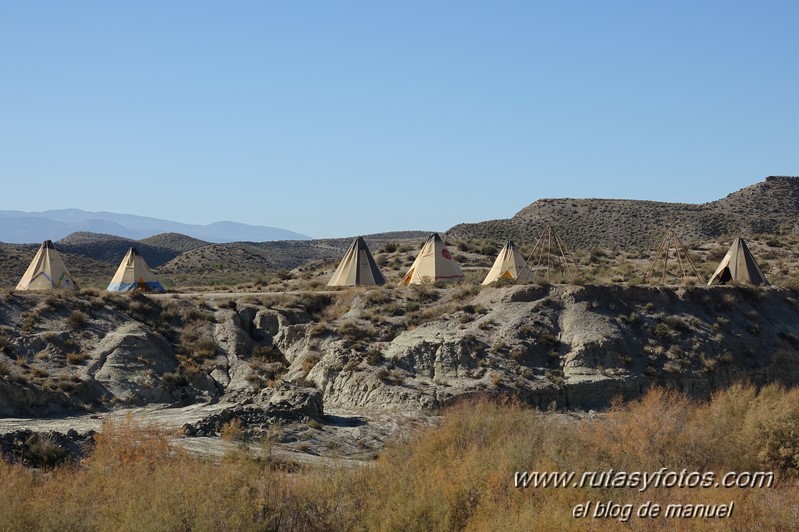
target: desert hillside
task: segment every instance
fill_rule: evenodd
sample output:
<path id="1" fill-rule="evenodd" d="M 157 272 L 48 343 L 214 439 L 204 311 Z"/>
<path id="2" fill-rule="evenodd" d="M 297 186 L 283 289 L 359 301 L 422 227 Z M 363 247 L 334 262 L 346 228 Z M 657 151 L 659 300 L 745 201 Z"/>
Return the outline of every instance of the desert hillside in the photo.
<path id="1" fill-rule="evenodd" d="M 713 202 L 697 205 L 631 200 L 583 199 L 540 199 L 508 219 L 457 225 L 445 233 L 449 244 L 466 270 L 469 283 L 482 279 L 506 238 L 513 238 L 527 258 L 545 226 L 554 226 L 583 272 L 581 282 L 642 284 L 650 261 L 667 228 L 672 228 L 688 248 L 705 280 L 714 270 L 735 236 L 744 236 L 769 280 L 779 286 L 799 286 L 799 265 L 795 259 L 799 243 L 799 177 L 772 177 Z M 171 290 L 196 290 L 205 287 L 263 287 L 276 276 L 286 280 L 309 280 L 304 289 L 324 285 L 352 238 L 213 244 L 176 233 L 164 233 L 140 240 L 95 233 L 75 233 L 55 243 L 67 256 L 67 265 L 81 286 L 104 288 L 128 247 L 135 246 Z M 365 240 L 392 282 L 402 277 L 429 231 L 407 231 L 366 235 Z M 0 288 L 13 288 L 32 258 L 36 246 L 0 243 Z M 666 284 L 683 282 L 676 275 L 669 275 Z M 557 278 L 549 282 L 575 281 L 579 279 Z"/>
<path id="2" fill-rule="evenodd" d="M 698 205 L 649 201 L 614 199 L 540 199 L 508 219 L 456 225 L 446 233 L 453 239 L 473 239 L 478 238 L 497 239 L 512 238 L 521 242 L 534 242 L 546 225 L 554 226 L 570 246 L 581 249 L 618 247 L 622 249 L 648 249 L 654 246 L 667 228 L 672 228 L 687 242 L 705 242 L 729 235 L 777 234 L 796 231 L 799 214 L 799 177 L 770 176 L 763 181 L 733 193 L 720 200 Z"/>

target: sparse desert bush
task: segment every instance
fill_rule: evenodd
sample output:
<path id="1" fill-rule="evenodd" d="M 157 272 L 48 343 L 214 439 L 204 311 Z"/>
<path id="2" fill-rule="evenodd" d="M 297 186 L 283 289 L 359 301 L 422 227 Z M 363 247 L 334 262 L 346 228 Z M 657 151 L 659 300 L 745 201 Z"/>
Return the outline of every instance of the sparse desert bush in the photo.
<path id="1" fill-rule="evenodd" d="M 640 317 L 636 312 L 632 312 L 628 315 L 630 316 L 624 315 L 620 315 L 619 318 L 622 322 L 630 324 L 636 324 L 640 321 Z"/>
<path id="2" fill-rule="evenodd" d="M 438 290 L 428 283 L 423 283 L 421 284 L 416 284 L 410 285 L 411 289 L 410 299 L 421 304 L 436 302 L 440 297 Z"/>
<path id="3" fill-rule="evenodd" d="M 407 313 L 418 311 L 420 308 L 420 304 L 414 301 L 408 301 L 405 306 L 405 312 L 409 312 Z"/>
<path id="4" fill-rule="evenodd" d="M 543 331 L 538 334 L 536 338 L 538 343 L 545 346 L 549 346 L 553 347 L 558 346 L 560 342 L 558 337 L 552 333 L 548 331 Z"/>
<path id="5" fill-rule="evenodd" d="M 700 359 L 703 365 L 705 371 L 709 373 L 714 371 L 718 364 L 718 360 L 714 358 L 708 356 L 704 354 L 700 354 Z"/>
<path id="6" fill-rule="evenodd" d="M 446 314 L 452 313 L 458 311 L 458 304 L 454 302 L 443 303 L 432 305 L 428 305 L 414 312 L 409 313 L 407 316 L 409 325 L 417 325 L 435 320 L 440 318 Z"/>
<path id="7" fill-rule="evenodd" d="M 494 343 L 489 350 L 490 353 L 494 354 L 498 354 L 503 351 L 507 349 L 507 344 L 503 341 L 499 341 L 495 343 Z"/>
<path id="8" fill-rule="evenodd" d="M 688 331 L 690 328 L 687 322 L 678 316 L 668 316 L 663 319 L 663 323 L 671 329 L 675 331 Z"/>
<path id="9" fill-rule="evenodd" d="M 260 360 L 268 362 L 281 361 L 282 357 L 279 350 L 273 345 L 258 345 L 253 348 L 251 353 L 252 357 Z"/>
<path id="10" fill-rule="evenodd" d="M 453 300 L 462 302 L 474 296 L 480 292 L 480 287 L 477 285 L 470 286 L 464 286 L 456 289 L 453 295 Z"/>
<path id="11" fill-rule="evenodd" d="M 84 352 L 71 352 L 66 355 L 66 359 L 69 364 L 79 364 L 86 360 L 89 355 Z"/>
<path id="12" fill-rule="evenodd" d="M 33 466 L 38 467 L 52 468 L 66 461 L 69 455 L 64 448 L 56 442 L 52 436 L 43 434 L 33 434 L 26 442 L 25 458 L 30 461 Z"/>
<path id="13" fill-rule="evenodd" d="M 212 357 L 216 354 L 217 344 L 207 331 L 203 323 L 198 321 L 193 321 L 182 329 L 179 336 L 179 351 L 183 354 L 195 359 L 200 359 Z"/>
<path id="14" fill-rule="evenodd" d="M 74 310 L 68 317 L 67 322 L 71 329 L 76 330 L 81 329 L 85 325 L 89 318 L 89 316 L 83 312 L 78 310 Z"/>
<path id="15" fill-rule="evenodd" d="M 196 358 L 206 358 L 214 356 L 218 346 L 211 336 L 203 336 L 193 344 L 192 355 Z"/>
<path id="16" fill-rule="evenodd" d="M 652 334 L 657 337 L 665 338 L 670 336 L 671 334 L 669 326 L 662 322 L 656 324 L 652 330 Z"/>
<path id="17" fill-rule="evenodd" d="M 303 370 L 306 374 L 311 371 L 315 365 L 319 362 L 320 358 L 316 355 L 312 355 L 305 358 L 302 362 L 301 366 Z"/>
<path id="18" fill-rule="evenodd" d="M 64 301 L 59 296 L 51 295 L 46 297 L 44 301 L 42 302 L 44 306 L 50 309 L 57 309 L 63 306 Z"/>
<path id="19" fill-rule="evenodd" d="M 495 320 L 488 318 L 489 319 L 485 319 L 481 320 L 478 326 L 479 329 L 485 331 L 485 330 L 489 330 L 495 326 L 496 324 Z"/>
<path id="20" fill-rule="evenodd" d="M 325 322 L 321 322 L 314 323 L 309 329 L 309 335 L 312 337 L 319 337 L 330 333 L 331 331 L 330 327 Z"/>
<path id="21" fill-rule="evenodd" d="M 353 342 L 357 341 L 361 341 L 374 336 L 375 332 L 374 328 L 370 325 L 357 323 L 353 321 L 346 321 L 338 327 L 338 331 L 341 336 L 346 339 Z"/>
<path id="22" fill-rule="evenodd" d="M 223 440 L 231 442 L 243 441 L 245 433 L 241 425 L 241 421 L 237 418 L 233 418 L 222 426 L 220 432 L 220 436 Z"/>
<path id="23" fill-rule="evenodd" d="M 189 383 L 187 375 L 182 372 L 183 371 L 177 370 L 179 371 L 164 373 L 161 378 L 164 382 L 172 384 L 176 386 L 185 386 Z"/>
<path id="24" fill-rule="evenodd" d="M 385 253 L 393 253 L 397 251 L 398 249 L 398 245 L 396 242 L 390 241 L 385 244 L 384 245 L 380 252 Z"/>
<path id="25" fill-rule="evenodd" d="M 317 316 L 329 305 L 334 302 L 331 296 L 324 294 L 312 294 L 310 295 L 303 296 L 301 303 L 308 313 L 312 316 Z"/>
<path id="26" fill-rule="evenodd" d="M 35 327 L 36 319 L 36 315 L 32 313 L 27 313 L 21 317 L 22 319 L 20 327 L 21 332 L 27 334 L 33 331 Z"/>
<path id="27" fill-rule="evenodd" d="M 387 289 L 374 289 L 365 293 L 364 298 L 368 305 L 383 305 L 388 303 L 392 301 L 392 293 Z"/>
<path id="28" fill-rule="evenodd" d="M 379 349 L 371 348 L 367 350 L 365 358 L 368 364 L 375 366 L 375 365 L 379 364 L 382 359 L 382 354 Z"/>
<path id="29" fill-rule="evenodd" d="M 204 308 L 198 307 L 189 306 L 185 307 L 182 307 L 180 313 L 182 319 L 184 323 L 195 322 L 207 322 L 214 323 L 216 320 L 213 314 Z"/>

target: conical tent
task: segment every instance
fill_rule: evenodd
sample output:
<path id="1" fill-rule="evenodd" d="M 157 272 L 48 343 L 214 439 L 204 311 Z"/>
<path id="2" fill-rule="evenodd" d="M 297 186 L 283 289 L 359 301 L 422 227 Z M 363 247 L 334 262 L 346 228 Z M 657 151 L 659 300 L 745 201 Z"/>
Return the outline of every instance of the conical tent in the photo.
<path id="1" fill-rule="evenodd" d="M 524 281 L 531 277 L 531 273 L 522 254 L 518 250 L 512 241 L 508 240 L 500 251 L 491 269 L 482 283 L 482 285 L 487 285 L 501 279 L 520 280 Z"/>
<path id="2" fill-rule="evenodd" d="M 448 281 L 456 281 L 462 279 L 464 275 L 458 263 L 454 260 L 438 234 L 432 234 L 421 249 L 410 269 L 400 283 L 400 285 L 419 284 L 425 282 Z"/>
<path id="3" fill-rule="evenodd" d="M 58 288 L 77 289 L 77 286 L 51 241 L 43 242 L 30 265 L 16 287 L 16 290 L 47 290 Z"/>
<path id="4" fill-rule="evenodd" d="M 327 286 L 347 286 L 380 285 L 384 284 L 386 280 L 378 267 L 365 242 L 362 237 L 358 237 L 352 243 L 329 282 Z"/>
<path id="5" fill-rule="evenodd" d="M 708 285 L 715 284 L 724 284 L 730 281 L 735 282 L 747 283 L 755 285 L 769 285 L 769 282 L 759 267 L 753 256 L 742 238 L 736 238 L 725 256 L 708 282 Z"/>
<path id="6" fill-rule="evenodd" d="M 136 290 L 151 292 L 164 292 L 164 289 L 156 276 L 150 269 L 145 260 L 140 256 L 135 248 L 131 247 L 128 251 L 107 288 L 107 291 L 118 292 L 126 292 Z"/>

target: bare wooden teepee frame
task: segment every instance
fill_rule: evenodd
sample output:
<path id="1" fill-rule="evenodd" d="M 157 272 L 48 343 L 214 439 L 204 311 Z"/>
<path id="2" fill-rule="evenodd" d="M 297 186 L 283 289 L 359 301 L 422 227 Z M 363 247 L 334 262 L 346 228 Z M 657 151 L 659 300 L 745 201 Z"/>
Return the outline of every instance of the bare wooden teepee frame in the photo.
<path id="1" fill-rule="evenodd" d="M 520 276 L 516 281 L 531 281 L 535 283 L 540 270 L 545 268 L 545 272 L 542 276 L 546 283 L 550 283 L 550 274 L 554 269 L 560 272 L 560 281 L 564 283 L 567 275 L 570 280 L 577 275 L 582 277 L 582 273 L 576 262 L 572 257 L 556 230 L 551 226 L 546 226 L 532 250 L 525 264 L 529 272 L 524 280 Z"/>
<path id="2" fill-rule="evenodd" d="M 676 234 L 671 228 L 667 230 L 657 250 L 652 258 L 648 269 L 644 277 L 644 284 L 648 284 L 653 275 L 657 273 L 656 266 L 658 266 L 661 260 L 663 261 L 660 284 L 664 284 L 668 270 L 668 264 L 670 252 L 673 249 L 683 282 L 690 276 L 686 269 L 686 263 L 690 266 L 693 271 L 695 276 L 704 284 L 705 282 L 704 277 L 699 272 L 688 253 L 687 249 Z"/>

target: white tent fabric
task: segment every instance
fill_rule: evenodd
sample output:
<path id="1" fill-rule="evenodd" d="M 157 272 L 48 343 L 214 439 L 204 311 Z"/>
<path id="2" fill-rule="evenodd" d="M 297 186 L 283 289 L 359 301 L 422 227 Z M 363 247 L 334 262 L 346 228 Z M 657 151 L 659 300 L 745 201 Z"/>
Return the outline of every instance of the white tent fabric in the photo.
<path id="1" fill-rule="evenodd" d="M 399 285 L 420 284 L 425 282 L 448 281 L 456 281 L 463 279 L 464 275 L 458 263 L 454 260 L 438 234 L 433 234 L 426 241 L 408 272 L 402 280 Z"/>
<path id="2" fill-rule="evenodd" d="M 51 240 L 43 242 L 33 260 L 17 285 L 15 290 L 47 290 L 59 288 L 74 289 L 78 288 Z"/>
<path id="3" fill-rule="evenodd" d="M 157 277 L 151 270 L 144 259 L 140 256 L 135 248 L 131 247 L 126 254 L 107 288 L 107 291 L 116 292 L 126 292 L 136 290 L 151 292 L 164 292 L 164 289 Z"/>
<path id="4" fill-rule="evenodd" d="M 767 278 L 760 269 L 758 265 L 743 239 L 738 237 L 733 242 L 727 253 L 708 282 L 708 285 L 717 284 L 724 284 L 731 281 L 756 285 L 769 285 Z"/>
<path id="5" fill-rule="evenodd" d="M 491 269 L 482 283 L 482 285 L 488 285 L 498 280 L 503 279 L 526 281 L 532 279 L 532 273 L 526 265 L 526 261 L 522 255 L 511 240 L 508 240 L 500 251 Z"/>
<path id="6" fill-rule="evenodd" d="M 378 267 L 365 242 L 361 236 L 354 240 L 328 283 L 328 286 L 347 286 L 380 285 L 385 284 L 386 280 Z"/>

